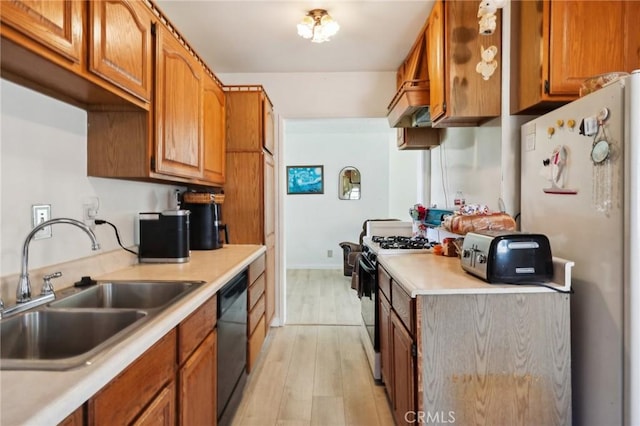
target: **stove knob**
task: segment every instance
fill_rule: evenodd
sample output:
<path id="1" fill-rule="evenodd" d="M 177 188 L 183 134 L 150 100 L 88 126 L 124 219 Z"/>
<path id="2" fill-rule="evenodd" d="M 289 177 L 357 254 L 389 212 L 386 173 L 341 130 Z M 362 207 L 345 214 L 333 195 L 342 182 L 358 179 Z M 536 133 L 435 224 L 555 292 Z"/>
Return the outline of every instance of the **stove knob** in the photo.
<path id="1" fill-rule="evenodd" d="M 487 259 L 486 255 L 482 254 L 478 254 L 477 259 L 478 263 L 482 264 L 485 263 L 486 263 Z"/>

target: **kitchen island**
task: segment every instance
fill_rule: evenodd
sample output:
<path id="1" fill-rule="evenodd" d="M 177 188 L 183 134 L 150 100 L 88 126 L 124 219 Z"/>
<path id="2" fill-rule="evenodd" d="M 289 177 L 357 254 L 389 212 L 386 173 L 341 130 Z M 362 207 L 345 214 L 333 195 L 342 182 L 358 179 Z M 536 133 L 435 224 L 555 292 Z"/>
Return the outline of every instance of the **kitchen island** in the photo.
<path id="1" fill-rule="evenodd" d="M 569 295 L 555 290 L 566 291 L 570 289 L 570 273 L 573 262 L 554 258 L 554 282 L 549 283 L 554 289 L 529 285 L 490 284 L 463 271 L 458 258 L 448 258 L 427 253 L 404 255 L 378 255 L 378 272 L 380 308 L 380 343 L 382 375 L 397 423 L 453 423 L 469 425 L 516 424 L 527 425 L 562 425 L 571 423 L 571 383 Z"/>
<path id="2" fill-rule="evenodd" d="M 100 280 L 185 280 L 202 281 L 206 283 L 170 306 L 159 315 L 92 360 L 91 364 L 64 371 L 0 370 L 0 422 L 4 425 L 33 425 L 56 424 L 62 421 L 123 371 L 146 351 L 163 338 L 219 291 L 226 283 L 265 253 L 265 247 L 260 245 L 225 245 L 222 249 L 210 251 L 191 251 L 191 262 L 180 264 L 138 264 L 93 278 Z"/>

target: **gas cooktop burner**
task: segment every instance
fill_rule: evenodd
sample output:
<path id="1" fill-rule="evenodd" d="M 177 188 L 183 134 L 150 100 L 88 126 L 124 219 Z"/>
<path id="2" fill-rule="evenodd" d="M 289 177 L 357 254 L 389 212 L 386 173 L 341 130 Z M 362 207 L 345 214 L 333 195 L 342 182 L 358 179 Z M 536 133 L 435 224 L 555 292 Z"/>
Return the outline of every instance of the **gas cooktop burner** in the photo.
<path id="1" fill-rule="evenodd" d="M 381 249 L 428 249 L 437 243 L 429 241 L 426 237 L 387 236 L 385 237 L 377 236 L 373 236 L 372 241 L 379 244 Z"/>

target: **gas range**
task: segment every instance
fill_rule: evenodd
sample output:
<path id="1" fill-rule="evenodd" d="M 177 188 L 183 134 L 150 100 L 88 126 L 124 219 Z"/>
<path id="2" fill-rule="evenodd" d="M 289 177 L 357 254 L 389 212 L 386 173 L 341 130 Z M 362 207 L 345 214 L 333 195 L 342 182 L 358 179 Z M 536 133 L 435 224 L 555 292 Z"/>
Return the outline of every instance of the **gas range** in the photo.
<path id="1" fill-rule="evenodd" d="M 434 240 L 430 240 L 421 236 L 410 237 L 406 236 L 373 236 L 371 237 L 365 237 L 363 240 L 364 245 L 369 248 L 370 251 L 377 255 L 382 254 L 422 253 L 431 250 L 433 246 L 438 243 Z"/>

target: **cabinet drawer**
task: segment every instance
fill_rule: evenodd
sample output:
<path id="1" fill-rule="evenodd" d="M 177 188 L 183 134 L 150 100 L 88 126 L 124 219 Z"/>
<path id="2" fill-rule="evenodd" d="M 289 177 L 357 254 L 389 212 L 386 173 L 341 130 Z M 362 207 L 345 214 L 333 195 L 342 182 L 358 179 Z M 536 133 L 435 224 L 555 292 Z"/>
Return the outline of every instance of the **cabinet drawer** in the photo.
<path id="1" fill-rule="evenodd" d="M 260 318 L 254 333 L 253 333 L 249 339 L 248 344 L 248 353 L 247 368 L 247 372 L 251 372 L 260 352 L 262 346 L 265 339 L 266 328 L 264 315 Z"/>
<path id="2" fill-rule="evenodd" d="M 250 311 L 257 302 L 264 292 L 265 288 L 266 278 L 263 272 L 250 287 L 248 293 L 248 308 Z"/>
<path id="3" fill-rule="evenodd" d="M 253 261 L 249 267 L 249 275 L 248 277 L 250 287 L 254 281 L 259 278 L 260 275 L 264 272 L 265 268 L 265 255 L 263 254 L 257 259 Z"/>
<path id="4" fill-rule="evenodd" d="M 176 363 L 176 333 L 175 328 L 166 335 L 89 400 L 89 425 L 98 425 L 128 424 L 151 402 L 161 389 L 175 377 Z"/>
<path id="5" fill-rule="evenodd" d="M 415 336 L 415 302 L 401 287 L 396 281 L 392 280 L 391 282 L 393 298 L 391 299 L 393 309 L 395 310 L 399 318 L 407 329 L 411 332 L 412 336 Z"/>
<path id="6" fill-rule="evenodd" d="M 214 328 L 216 323 L 217 313 L 217 296 L 214 295 L 187 318 L 180 323 L 178 327 L 178 363 L 181 365 Z"/>
<path id="7" fill-rule="evenodd" d="M 391 277 L 382 266 L 378 265 L 378 285 L 380 290 L 387 298 L 390 302 L 392 300 L 391 293 Z"/>
<path id="8" fill-rule="evenodd" d="M 266 297 L 262 296 L 255 305 L 253 309 L 249 312 L 248 324 L 249 336 L 253 333 L 261 318 L 265 312 L 265 298 Z"/>

